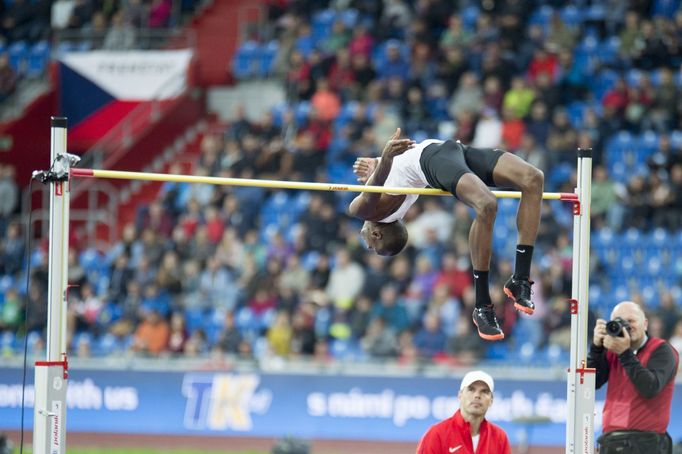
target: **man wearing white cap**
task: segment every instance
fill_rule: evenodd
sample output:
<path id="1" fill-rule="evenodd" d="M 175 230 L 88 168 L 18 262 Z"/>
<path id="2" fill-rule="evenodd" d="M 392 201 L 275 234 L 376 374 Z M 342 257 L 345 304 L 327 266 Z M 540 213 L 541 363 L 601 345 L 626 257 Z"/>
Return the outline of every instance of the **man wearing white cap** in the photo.
<path id="1" fill-rule="evenodd" d="M 453 416 L 432 426 L 421 439 L 417 449 L 417 454 L 438 454 L 445 453 L 468 454 L 511 454 L 511 449 L 507 435 L 500 427 L 486 420 L 485 416 L 493 401 L 494 381 L 490 375 L 482 371 L 471 371 L 464 376 L 460 386 L 459 397 L 460 407 Z"/>

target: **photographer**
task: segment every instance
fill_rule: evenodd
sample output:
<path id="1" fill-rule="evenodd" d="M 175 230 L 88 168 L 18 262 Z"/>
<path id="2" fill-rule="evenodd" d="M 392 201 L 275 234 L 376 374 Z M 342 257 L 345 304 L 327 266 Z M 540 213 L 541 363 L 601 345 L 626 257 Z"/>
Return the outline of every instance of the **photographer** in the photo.
<path id="1" fill-rule="evenodd" d="M 603 434 L 598 439 L 601 454 L 622 453 L 639 454 L 672 453 L 672 443 L 666 431 L 669 422 L 675 375 L 678 367 L 679 355 L 665 340 L 647 335 L 648 322 L 642 309 L 635 303 L 626 301 L 618 304 L 612 312 L 610 323 L 598 318 L 594 331 L 593 341 L 588 358 L 588 367 L 596 368 L 596 389 L 600 388 L 604 383 L 609 382 L 603 413 Z"/>

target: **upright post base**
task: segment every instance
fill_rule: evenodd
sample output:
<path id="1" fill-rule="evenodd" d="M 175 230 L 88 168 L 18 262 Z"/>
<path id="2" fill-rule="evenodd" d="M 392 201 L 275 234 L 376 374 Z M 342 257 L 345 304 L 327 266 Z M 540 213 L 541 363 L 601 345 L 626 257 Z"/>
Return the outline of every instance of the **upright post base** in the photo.
<path id="1" fill-rule="evenodd" d="M 579 454 L 594 454 L 594 426 L 595 404 L 594 393 L 595 395 L 595 369 L 591 368 L 581 368 L 583 369 L 573 370 L 569 369 L 567 380 L 567 393 L 569 405 L 574 404 L 574 418 L 567 420 L 567 432 L 568 432 L 566 453 Z"/>
<path id="2" fill-rule="evenodd" d="M 66 454 L 65 436 L 66 432 L 66 401 L 68 378 L 68 365 L 66 359 L 62 361 L 39 361 L 35 363 L 35 402 L 33 440 L 33 454 Z M 50 434 L 46 438 L 45 434 Z"/>

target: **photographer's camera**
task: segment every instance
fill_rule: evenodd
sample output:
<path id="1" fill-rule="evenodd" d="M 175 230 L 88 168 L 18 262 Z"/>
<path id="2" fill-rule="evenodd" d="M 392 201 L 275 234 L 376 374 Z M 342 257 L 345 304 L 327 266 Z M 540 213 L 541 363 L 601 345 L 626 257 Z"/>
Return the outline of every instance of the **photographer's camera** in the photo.
<path id="1" fill-rule="evenodd" d="M 624 337 L 623 331 L 623 327 L 629 331 L 630 327 L 629 323 L 620 317 L 617 317 L 612 320 L 606 323 L 606 331 L 608 335 L 616 337 Z"/>

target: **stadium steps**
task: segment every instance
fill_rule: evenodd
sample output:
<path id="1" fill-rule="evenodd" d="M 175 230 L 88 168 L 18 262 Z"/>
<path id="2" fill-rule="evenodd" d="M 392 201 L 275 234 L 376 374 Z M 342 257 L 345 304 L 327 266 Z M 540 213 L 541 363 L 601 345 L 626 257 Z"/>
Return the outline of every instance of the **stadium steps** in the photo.
<path id="1" fill-rule="evenodd" d="M 245 33 L 250 24 L 257 24 L 260 16 L 265 11 L 262 0 L 215 0 L 190 24 L 196 35 L 197 60 L 198 66 L 197 83 L 202 86 L 223 85 L 231 82 L 230 63 L 236 51 L 241 34 Z"/>
<path id="2" fill-rule="evenodd" d="M 203 119 L 190 127 L 148 165 L 143 168 L 142 172 L 167 173 L 171 165 L 175 163 L 180 163 L 186 173 L 191 173 L 195 162 L 200 152 L 200 145 L 203 134 L 208 128 L 207 120 Z M 156 199 L 163 184 L 162 182 L 155 182 L 134 180 L 120 190 L 119 217 L 118 226 L 120 232 L 127 223 L 134 222 L 138 208 L 150 203 Z"/>

